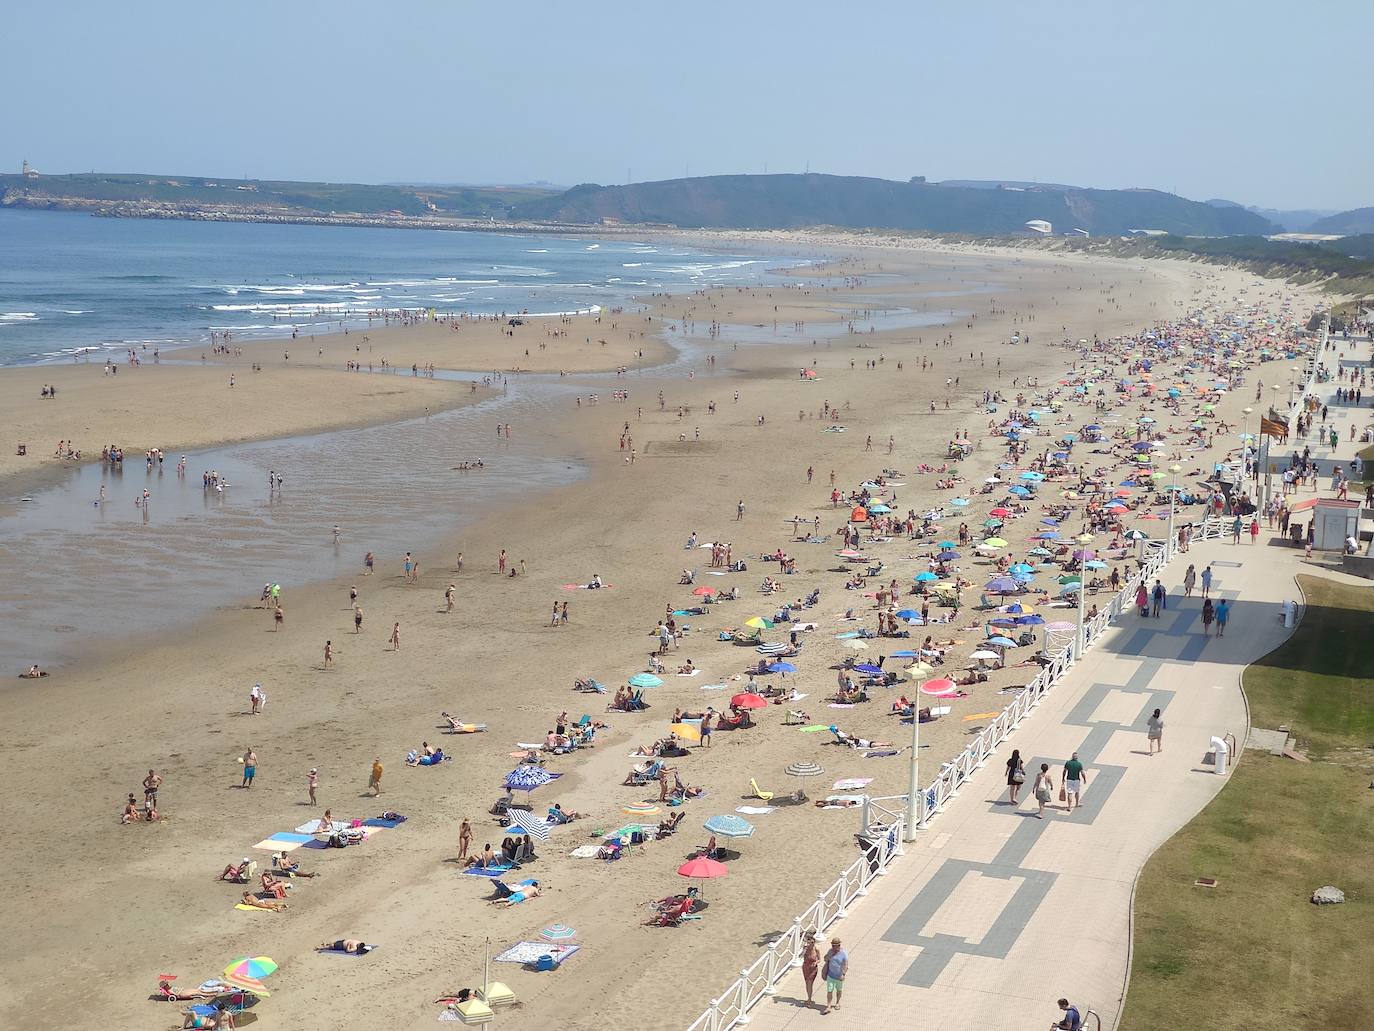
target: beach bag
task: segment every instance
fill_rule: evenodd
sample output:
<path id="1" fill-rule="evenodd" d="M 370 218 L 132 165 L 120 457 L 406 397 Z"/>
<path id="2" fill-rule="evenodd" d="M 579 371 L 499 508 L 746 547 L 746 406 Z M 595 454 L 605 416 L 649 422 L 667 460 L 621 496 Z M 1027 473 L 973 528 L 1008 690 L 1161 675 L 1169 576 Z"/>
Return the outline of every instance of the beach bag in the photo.
<path id="1" fill-rule="evenodd" d="M 1024 765 L 1018 765 L 1014 770 L 1011 777 L 1011 783 L 1018 785 L 1024 784 L 1025 780 Z"/>
<path id="2" fill-rule="evenodd" d="M 1036 797 L 1039 802 L 1045 803 L 1049 801 L 1051 796 L 1051 788 L 1047 785 L 1042 785 L 1036 789 Z"/>
<path id="3" fill-rule="evenodd" d="M 1061 787 L 1058 796 L 1058 800 L 1061 802 L 1067 802 L 1067 795 L 1065 787 Z"/>

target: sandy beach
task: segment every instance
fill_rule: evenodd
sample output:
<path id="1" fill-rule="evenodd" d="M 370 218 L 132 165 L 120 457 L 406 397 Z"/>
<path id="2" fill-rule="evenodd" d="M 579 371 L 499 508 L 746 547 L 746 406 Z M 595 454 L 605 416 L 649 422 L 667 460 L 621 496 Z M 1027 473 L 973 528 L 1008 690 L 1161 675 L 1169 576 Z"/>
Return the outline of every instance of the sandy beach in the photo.
<path id="1" fill-rule="evenodd" d="M 531 494 L 447 538 L 414 546 L 419 579 L 403 576 L 404 549 L 376 552 L 375 574 L 364 575 L 368 541 L 345 536 L 349 574 L 284 592 L 284 626 L 253 596 L 222 597 L 215 613 L 169 632 L 140 633 L 136 611 L 119 614 L 97 657 L 0 693 L 10 766 L 12 822 L 27 838 L 0 876 L 22 944 L 0 967 L 0 1009 L 5 1025 L 43 1030 L 72 1023 L 67 984 L 102 984 L 101 1015 L 118 1027 L 176 1027 L 179 1007 L 150 999 L 163 972 L 192 987 L 241 955 L 271 955 L 281 966 L 255 1010 L 265 1026 L 417 1028 L 435 1023 L 445 992 L 481 984 L 484 942 L 496 953 L 558 922 L 575 928 L 580 951 L 556 974 L 493 965 L 521 1002 L 497 1022 L 514 1026 L 682 1028 L 855 857 L 856 812 L 802 804 L 746 816 L 757 833 L 729 844 L 728 877 L 706 883 L 700 918 L 674 928 L 648 927 L 649 902 L 685 890 L 676 868 L 707 841 L 706 818 L 762 805 L 750 786 L 823 798 L 839 778 L 872 778 L 861 790 L 879 796 L 905 791 L 908 755 L 872 756 L 784 723 L 789 708 L 869 740 L 905 743 L 910 733 L 890 704 L 920 682 L 904 680 L 851 707 L 830 709 L 839 664 L 855 654 L 837 634 L 875 626 L 872 590 L 894 577 L 907 590 L 932 546 L 966 522 L 977 532 L 998 496 L 972 494 L 1006 457 L 1001 419 L 1084 363 L 1063 341 L 1106 339 L 1205 309 L 1309 312 L 1315 294 L 1209 266 L 901 245 L 809 234 L 770 234 L 764 245 L 835 260 L 798 278 L 808 284 L 647 299 L 646 310 L 505 326 L 495 321 L 391 327 L 309 341 L 253 341 L 239 355 L 104 374 L 100 365 L 3 371 L 0 398 L 39 461 L 4 457 L 0 481 L 17 492 L 49 475 L 55 441 L 172 451 L 410 418 L 494 395 L 498 387 L 410 375 L 410 365 L 548 378 L 554 383 L 490 463 L 499 476 L 503 454 L 565 459 L 586 469 L 578 483 Z M 568 856 L 637 817 L 626 806 L 657 804 L 659 787 L 622 785 L 637 747 L 666 736 L 674 709 L 726 708 L 759 654 L 717 636 L 819 589 L 819 601 L 793 618 L 816 623 L 783 683 L 806 697 L 755 711 L 756 727 L 725 732 L 667 762 L 704 795 L 642 819 L 686 812 L 679 831 L 610 862 Z M 538 878 L 544 893 L 512 908 L 488 904 L 492 880 L 465 874 L 456 854 L 460 821 L 471 820 L 474 851 L 509 835 L 488 812 L 524 743 L 542 743 L 562 712 L 606 722 L 591 748 L 545 758 L 558 780 L 516 800 L 586 813 L 538 845 L 538 860 L 510 876 Z M 319 819 L 327 807 L 338 820 L 407 816 L 355 848 L 290 852 L 316 879 L 295 879 L 282 914 L 234 908 L 244 888 L 215 878 L 245 856 L 270 869 L 272 853 L 253 844 Z M 831 482 L 845 494 L 887 469 L 899 470 L 890 508 L 919 515 L 962 493 L 970 514 L 940 519 L 940 535 L 864 547 L 884 568 L 863 591 L 843 588 L 854 568 L 836 556 L 851 505 L 831 503 Z M 921 728 L 923 780 L 1034 672 L 1008 664 L 948 703 L 951 713 Z M 661 660 L 667 669 L 645 712 L 607 712 L 610 696 L 648 663 L 658 619 L 700 604 L 697 587 L 738 588 L 742 597 L 675 620 L 690 627 Z M 1208 415 L 1233 427 L 1195 450 L 1169 438 L 1190 485 L 1231 449 L 1257 380 L 1286 383 L 1288 362 L 1258 367 Z M 942 672 L 965 668 L 987 614 L 964 611 L 958 620 L 867 643 L 866 658 L 920 645 L 926 633 L 956 642 Z M 119 810 L 153 767 L 162 778 L 157 824 L 120 825 Z M 1004 528 L 1007 555 L 1026 555 L 1048 492 Z M 965 606 L 973 605 L 996 560 L 959 547 Z M 684 549 L 690 536 L 728 544 L 749 570 L 710 576 L 710 551 Z M 381 945 L 365 958 L 317 954 L 317 943 L 348 937 Z M 944 474 L 948 443 L 966 429 L 977 450 Z M 413 768 L 403 761 L 426 741 L 453 761 Z M 825 774 L 802 781 L 783 772 L 792 761 L 817 762 Z M 1147 402 L 1137 394 L 1111 412 L 1122 428 Z M 258 763 L 252 788 L 242 788 L 241 758 L 251 749 Z M 441 711 L 487 730 L 449 735 Z M 760 558 L 781 548 L 796 562 L 793 575 Z M 575 693 L 574 677 L 598 679 L 612 694 Z M 798 541 L 794 517 L 820 529 L 821 542 Z M 385 766 L 378 798 L 367 789 L 374 756 Z M 250 715 L 249 690 L 260 682 L 269 702 Z M 396 374 L 344 371 L 386 359 Z M 306 799 L 310 769 L 320 771 L 316 805 Z M 568 603 L 568 623 L 551 627 L 551 608 Z M 351 586 L 367 618 L 355 634 Z M 761 594 L 763 577 L 781 580 L 781 593 Z M 1005 395 L 993 416 L 984 391 Z M 575 589 L 599 575 L 609 589 Z M 1075 464 L 1110 464 L 1074 451 Z M 763 636 L 786 641 L 787 623 Z"/>

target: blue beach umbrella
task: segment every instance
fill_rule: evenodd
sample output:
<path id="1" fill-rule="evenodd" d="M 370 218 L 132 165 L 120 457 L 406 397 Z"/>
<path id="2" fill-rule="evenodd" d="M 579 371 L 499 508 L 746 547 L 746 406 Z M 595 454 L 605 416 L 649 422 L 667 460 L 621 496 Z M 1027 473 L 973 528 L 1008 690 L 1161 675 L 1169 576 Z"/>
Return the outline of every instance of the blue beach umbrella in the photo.
<path id="1" fill-rule="evenodd" d="M 942 551 L 937 557 L 937 561 L 946 562 L 955 561 L 961 557 L 960 553 L 953 551 Z"/>
<path id="2" fill-rule="evenodd" d="M 927 571 L 923 571 L 923 572 L 916 574 L 913 579 L 918 582 L 922 582 L 922 583 L 935 581 L 939 579 L 935 573 Z"/>
<path id="3" fill-rule="evenodd" d="M 919 611 L 907 608 L 908 609 L 899 610 L 896 614 L 898 618 L 904 619 L 908 619 L 919 616 Z"/>
<path id="4" fill-rule="evenodd" d="M 709 833 L 724 837 L 751 837 L 755 831 L 754 826 L 739 816 L 732 814 L 722 814 L 711 817 L 704 823 L 704 827 Z"/>
<path id="5" fill-rule="evenodd" d="M 796 672 L 797 667 L 789 662 L 778 662 L 767 667 L 770 673 L 784 673 Z"/>
<path id="6" fill-rule="evenodd" d="M 652 674 L 646 673 L 639 673 L 629 678 L 628 683 L 632 686 L 642 688 L 651 688 L 660 686 L 664 683 L 660 678 Z"/>
<path id="7" fill-rule="evenodd" d="M 539 766 L 531 765 L 521 765 L 507 775 L 504 780 L 505 787 L 510 791 L 519 790 L 528 792 L 551 782 L 555 775 Z"/>
<path id="8" fill-rule="evenodd" d="M 983 643 L 997 647 L 1015 647 L 1015 642 L 1004 636 L 997 635 L 989 638 Z"/>
<path id="9" fill-rule="evenodd" d="M 1018 593 L 1022 586 L 1016 581 L 1009 577 L 998 577 L 988 582 L 985 586 L 985 590 L 993 593 L 1004 594 L 1011 594 Z"/>

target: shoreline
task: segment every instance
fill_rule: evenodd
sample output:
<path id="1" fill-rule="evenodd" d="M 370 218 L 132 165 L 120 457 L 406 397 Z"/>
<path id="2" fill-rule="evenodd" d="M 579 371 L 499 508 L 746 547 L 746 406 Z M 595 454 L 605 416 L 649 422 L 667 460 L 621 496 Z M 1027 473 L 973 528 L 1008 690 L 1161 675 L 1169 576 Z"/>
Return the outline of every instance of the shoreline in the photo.
<path id="1" fill-rule="evenodd" d="M 864 434 L 900 440 L 899 468 L 936 460 L 951 417 L 923 410 L 959 364 L 957 349 L 937 347 L 938 328 L 845 335 L 809 347 L 805 331 L 730 350 L 726 307 L 755 325 L 776 299 L 784 319 L 834 297 L 758 289 L 748 309 L 732 290 L 668 301 L 690 326 L 721 316 L 720 368 L 691 357 L 627 378 L 629 403 L 547 410 L 540 425 L 518 426 L 515 449 L 565 448 L 589 465 L 585 481 L 539 494 L 420 553 L 427 569 L 420 587 L 402 583 L 389 552 L 375 580 L 360 580 L 369 614 L 365 635 L 352 641 L 341 596 L 349 575 L 288 592 L 288 630 L 274 634 L 267 614 L 240 602 L 177 633 L 113 648 L 101 663 L 0 696 L 19 756 L 59 735 L 80 753 L 100 743 L 100 768 L 73 771 L 71 807 L 41 805 L 57 786 L 21 759 L 16 788 L 37 802 L 38 864 L 73 891 L 30 955 L 17 960 L 12 996 L 40 1029 L 60 1021 L 44 993 L 53 968 L 44 957 L 81 923 L 100 928 L 67 976 L 112 976 L 140 987 L 153 970 L 209 970 L 229 937 L 256 930 L 255 946 L 281 958 L 291 988 L 271 1001 L 302 1027 L 325 1001 L 374 1008 L 379 977 L 390 982 L 387 1026 L 416 1028 L 434 1021 L 430 992 L 479 975 L 482 937 L 514 940 L 558 919 L 578 926 L 594 946 L 577 959 L 586 980 L 561 984 L 558 1000 L 527 975 L 507 975 L 527 1004 L 517 1023 L 534 1027 L 568 1011 L 629 1020 L 671 975 L 692 988 L 648 1025 L 673 1027 L 754 955 L 745 940 L 794 913 L 847 862 L 852 820 L 807 809 L 767 815 L 720 888 L 712 886 L 711 938 L 633 927 L 638 902 L 678 889 L 672 870 L 701 835 L 696 828 L 609 868 L 563 858 L 566 847 L 587 839 L 585 822 L 555 836 L 538 868 L 555 892 L 506 917 L 476 903 L 472 884 L 446 866 L 458 817 L 472 814 L 478 837 L 502 833 L 479 815 L 509 759 L 506 742 L 535 739 L 558 708 L 600 709 L 569 690 L 572 675 L 594 675 L 613 688 L 632 667 L 660 602 L 686 595 L 673 582 L 687 531 L 735 541 L 750 557 L 789 538 L 783 527 L 793 511 L 820 516 L 827 531 L 837 517 L 800 475 L 803 464 L 842 469 L 841 485 L 894 460 L 862 451 Z M 373 816 L 353 797 L 374 751 L 387 757 L 387 806 L 410 812 L 412 822 L 364 848 L 310 862 L 327 876 L 299 890 L 293 916 L 217 915 L 222 893 L 206 887 L 206 872 L 237 858 L 254 833 L 319 814 L 302 806 L 294 783 L 312 763 L 324 771 L 323 803 Z M 628 746 L 661 734 L 672 704 L 704 701 L 694 681 L 670 680 L 646 716 L 602 715 L 613 727 L 594 753 L 554 763 L 567 777 L 531 801 L 593 809 L 599 827 L 620 813 L 605 797 L 628 765 Z M 735 807 L 751 773 L 764 788 L 792 787 L 780 773 L 800 739 L 769 727 L 728 736 L 684 761 L 684 777 L 709 786 L 710 799 L 692 803 L 691 823 Z M 767 566 L 752 560 L 739 608 L 711 614 L 669 662 L 692 654 L 714 680 L 750 657 L 710 643 L 715 626 L 775 604 L 752 594 Z M 150 762 L 166 773 L 169 821 L 157 827 L 110 827 L 111 796 Z M 487 735 L 440 739 L 458 755 L 451 771 L 411 771 L 399 765 L 397 748 L 415 747 L 440 708 L 491 724 Z M 1035 346 L 994 349 L 1015 323 L 1001 316 L 971 333 L 1013 376 L 1067 367 L 1072 357 L 1037 330 Z M 386 940 L 378 965 L 341 974 L 309 954 L 308 943 L 341 932 Z M 250 725 L 265 777 L 259 792 L 226 792 L 229 767 Z M 855 766 L 823 746 L 812 750 L 828 770 L 872 772 L 885 793 L 905 782 L 894 761 Z M 797 411 L 818 410 L 823 400 L 854 403 L 846 434 L 827 434 Z M 829 579 L 812 648 L 830 654 L 831 613 L 849 600 Z M 82 845 L 90 829 L 128 854 L 123 862 L 95 868 Z M 818 583 L 832 549 L 795 544 L 804 585 Z M 254 678 L 266 681 L 273 703 L 262 718 L 237 718 Z M 872 737 L 896 728 L 876 711 L 855 710 L 839 718 Z M 146 1004 L 130 992 L 111 998 L 111 1011 L 128 1023 L 146 1022 Z M 527 577 L 493 575 L 497 546 L 530 563 Z M 961 747 L 965 723 L 932 724 L 931 748 Z M 801 840 L 784 879 L 755 860 Z M 621 419 L 632 424 L 639 462 L 628 466 L 614 446 Z M 970 381 L 957 390 L 955 420 L 979 428 Z M 595 574 L 616 585 L 614 591 L 564 594 L 557 587 Z M 1023 295 L 1037 306 L 1062 285 L 1052 266 Z M 1149 308 L 1144 298 L 1096 322 L 1146 324 Z M 462 906 L 464 920 L 433 941 L 436 907 Z M 386 652 L 380 640 L 394 615 L 406 626 L 406 651 Z M 620 970 L 623 997 L 603 999 L 592 971 Z M 574 605 L 570 627 L 546 628 L 549 598 Z M 434 610 L 450 579 L 462 587 L 455 619 Z M 318 646 L 329 633 L 339 645 L 337 671 L 319 669 Z M 18 891 L 21 913 L 46 898 L 50 889 L 28 884 Z M 914 476 L 902 505 L 919 504 L 934 482 Z M 829 675 L 808 675 L 809 705 L 820 705 Z M 179 865 L 150 884 L 141 871 L 159 868 L 170 849 Z M 150 954 L 124 955 L 129 935 L 155 943 Z M 749 495 L 749 518 L 734 526 L 734 497 Z M 845 364 L 877 354 L 886 364 L 867 372 Z M 403 971 L 416 990 L 397 999 L 393 982 Z M 962 373 L 985 383 L 993 367 L 969 364 Z M 1184 295 L 1188 284 L 1160 282 L 1160 297 Z M 801 363 L 820 369 L 819 383 L 797 380 Z M 921 376 L 915 363 L 932 355 L 940 370 Z M 451 571 L 457 547 L 469 555 L 462 576 Z M 658 388 L 672 395 L 664 412 L 651 402 Z M 997 273 L 1012 288 L 1021 272 L 1009 267 Z M 1085 289 L 1107 272 L 1083 273 Z"/>

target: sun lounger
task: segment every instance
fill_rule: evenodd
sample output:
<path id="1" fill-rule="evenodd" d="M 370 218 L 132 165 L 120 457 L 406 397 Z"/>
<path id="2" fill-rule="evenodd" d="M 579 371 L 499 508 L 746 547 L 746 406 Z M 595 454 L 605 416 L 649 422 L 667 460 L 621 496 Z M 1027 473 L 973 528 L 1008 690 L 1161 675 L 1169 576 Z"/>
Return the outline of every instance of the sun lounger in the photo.
<path id="1" fill-rule="evenodd" d="M 773 791 L 765 791 L 759 788 L 756 779 L 752 778 L 750 782 L 754 793 L 754 796 L 766 802 L 772 800 L 775 794 Z"/>

